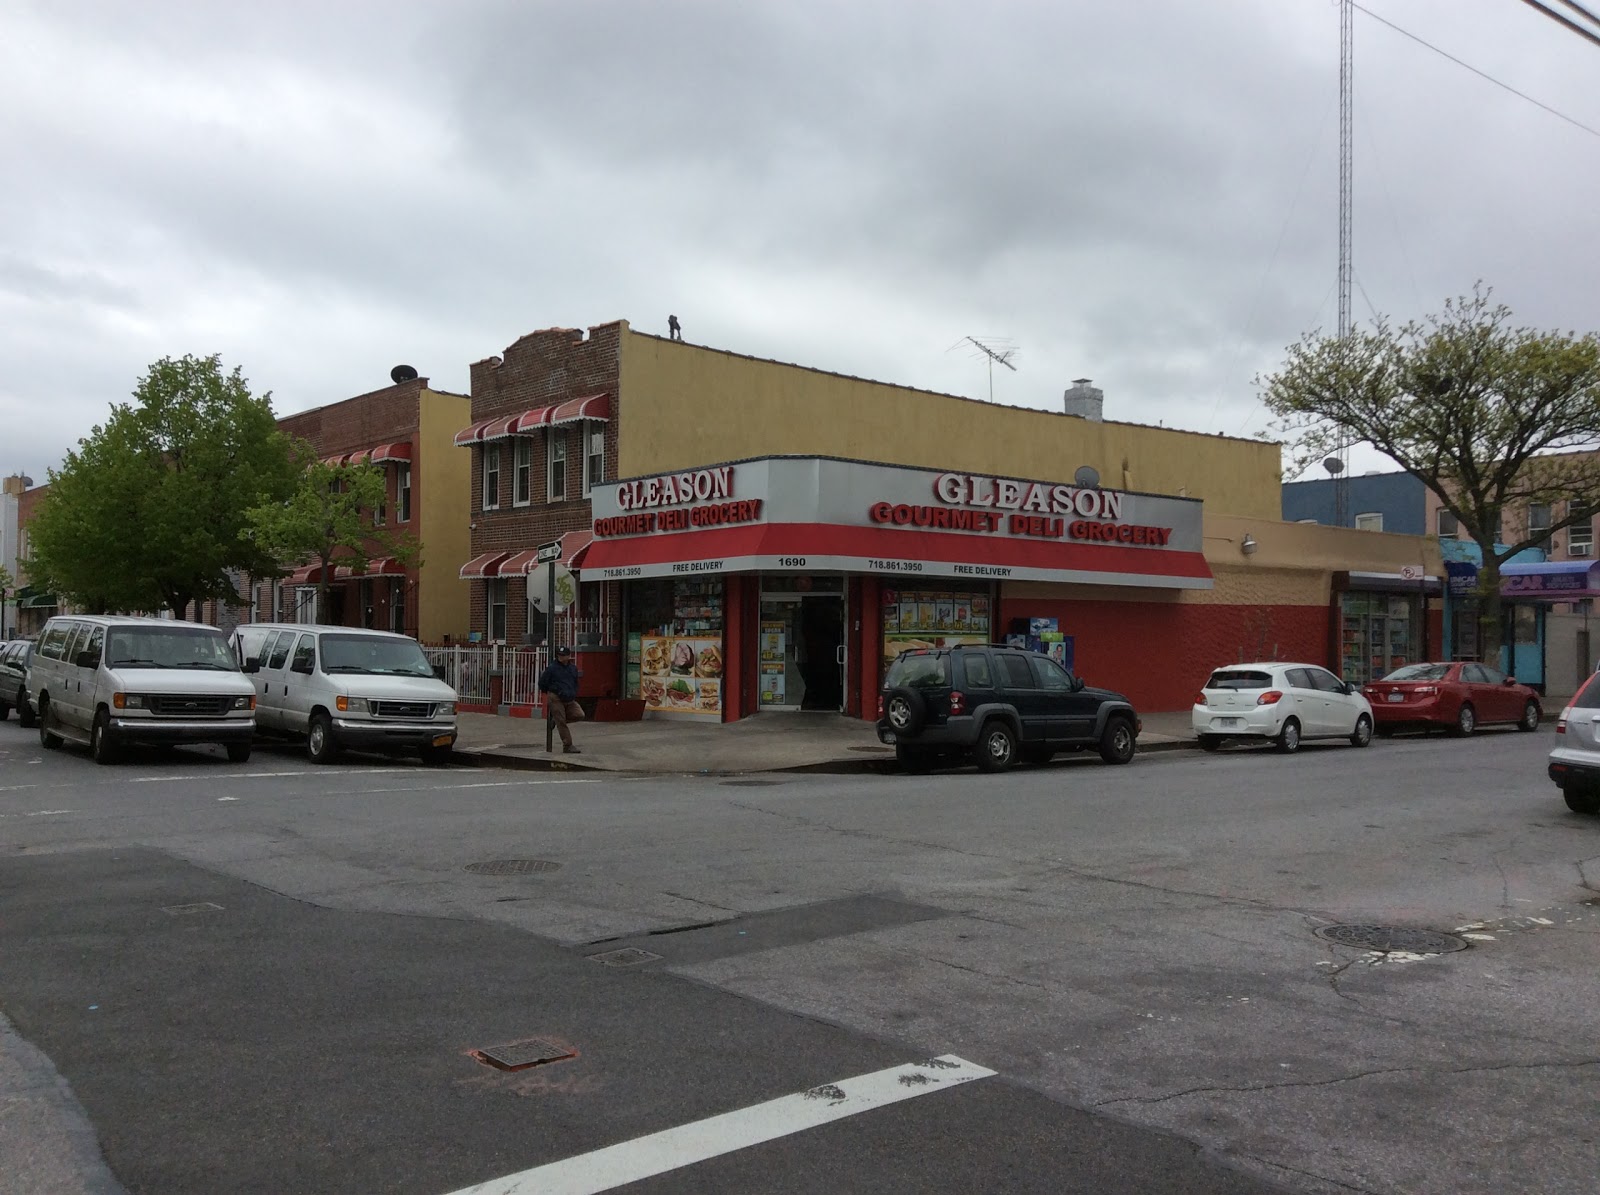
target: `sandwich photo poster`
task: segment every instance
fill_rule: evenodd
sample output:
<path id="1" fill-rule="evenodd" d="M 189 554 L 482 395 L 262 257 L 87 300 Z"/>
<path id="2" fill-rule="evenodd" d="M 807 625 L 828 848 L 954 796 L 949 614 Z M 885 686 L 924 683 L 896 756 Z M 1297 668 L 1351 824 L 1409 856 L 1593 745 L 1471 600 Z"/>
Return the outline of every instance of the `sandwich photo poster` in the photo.
<path id="1" fill-rule="evenodd" d="M 883 665 L 885 669 L 904 651 L 989 643 L 989 602 L 986 596 L 963 593 L 907 591 L 885 593 L 883 601 Z"/>
<path id="2" fill-rule="evenodd" d="M 647 713 L 660 716 L 720 720 L 722 712 L 723 649 L 721 637 L 643 636 L 641 643 L 641 695 Z"/>

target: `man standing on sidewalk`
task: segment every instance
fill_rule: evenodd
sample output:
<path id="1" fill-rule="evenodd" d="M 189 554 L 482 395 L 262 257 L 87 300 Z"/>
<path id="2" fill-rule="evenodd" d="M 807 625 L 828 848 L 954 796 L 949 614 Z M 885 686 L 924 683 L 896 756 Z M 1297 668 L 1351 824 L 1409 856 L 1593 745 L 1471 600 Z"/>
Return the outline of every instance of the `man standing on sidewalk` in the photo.
<path id="1" fill-rule="evenodd" d="M 556 649 L 554 660 L 543 670 L 538 679 L 538 690 L 546 696 L 548 718 L 553 722 L 562 741 L 564 753 L 581 753 L 581 749 L 574 745 L 568 723 L 584 719 L 583 711 L 577 700 L 579 674 L 573 662 L 572 647 L 562 646 Z"/>

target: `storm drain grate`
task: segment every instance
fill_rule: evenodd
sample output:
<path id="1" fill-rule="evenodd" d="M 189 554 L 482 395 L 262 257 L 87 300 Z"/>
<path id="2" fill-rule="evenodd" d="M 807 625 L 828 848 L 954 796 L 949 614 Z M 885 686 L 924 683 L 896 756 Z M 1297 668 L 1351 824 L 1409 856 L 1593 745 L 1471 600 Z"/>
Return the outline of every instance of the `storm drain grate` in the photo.
<path id="1" fill-rule="evenodd" d="M 722 782 L 723 786 L 741 787 L 778 786 L 782 781 L 767 779 L 742 779 L 740 780 L 727 780 Z"/>
<path id="2" fill-rule="evenodd" d="M 501 1070 L 516 1071 L 543 1064 L 576 1057 L 576 1051 L 545 1039 L 531 1038 L 520 1041 L 473 1051 L 473 1055 L 481 1062 Z"/>
<path id="3" fill-rule="evenodd" d="M 1325 940 L 1341 945 L 1388 953 L 1443 954 L 1465 949 L 1468 944 L 1464 939 L 1447 933 L 1401 927 L 1366 925 L 1333 925 L 1316 928 L 1315 934 Z"/>
<path id="4" fill-rule="evenodd" d="M 618 967 L 633 966 L 661 959 L 664 956 L 634 947 L 630 947 L 586 956 L 591 960 L 610 966 Z"/>
<path id="5" fill-rule="evenodd" d="M 170 915 L 190 915 L 223 910 L 221 905 L 211 902 L 198 902 L 194 903 L 162 907 L 162 911 Z"/>
<path id="6" fill-rule="evenodd" d="M 510 875 L 531 874 L 552 872 L 560 869 L 561 863 L 546 860 L 530 859 L 508 859 L 477 862 L 466 865 L 465 870 L 473 873 L 487 875 Z"/>

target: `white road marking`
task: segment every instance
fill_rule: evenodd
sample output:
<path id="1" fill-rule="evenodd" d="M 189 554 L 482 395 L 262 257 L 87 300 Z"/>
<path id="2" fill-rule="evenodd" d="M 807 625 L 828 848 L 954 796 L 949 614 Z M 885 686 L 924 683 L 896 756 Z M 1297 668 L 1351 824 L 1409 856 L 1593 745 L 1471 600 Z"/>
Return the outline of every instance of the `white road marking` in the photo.
<path id="1" fill-rule="evenodd" d="M 493 782 L 479 782 L 468 784 L 455 784 L 350 790 L 340 793 L 328 794 L 334 796 L 364 795 L 375 793 L 434 792 L 497 787 L 525 787 L 539 785 L 592 784 L 599 781 L 591 779 L 562 779 L 534 780 L 524 779 Z"/>
<path id="2" fill-rule="evenodd" d="M 312 776 L 325 778 L 343 775 L 355 775 L 359 776 L 403 772 L 422 773 L 420 768 L 375 768 L 349 769 L 344 771 L 306 768 L 293 770 L 243 773 L 230 771 L 221 773 L 212 772 L 128 778 L 124 783 L 166 783 L 178 781 L 201 781 L 214 782 L 220 779 L 228 780 Z"/>
<path id="3" fill-rule="evenodd" d="M 463 1189 L 452 1195 L 592 1195 L 876 1108 L 994 1075 L 993 1071 L 953 1055 L 943 1056 L 851 1078 L 646 1136 Z"/>

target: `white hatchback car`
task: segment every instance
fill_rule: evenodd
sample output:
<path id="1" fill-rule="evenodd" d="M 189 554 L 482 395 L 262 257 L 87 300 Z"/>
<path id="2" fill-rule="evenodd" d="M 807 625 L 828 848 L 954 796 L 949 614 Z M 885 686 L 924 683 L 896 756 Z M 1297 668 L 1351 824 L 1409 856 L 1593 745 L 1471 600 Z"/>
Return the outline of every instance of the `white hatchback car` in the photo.
<path id="1" fill-rule="evenodd" d="M 1354 747 L 1368 747 L 1374 733 L 1371 706 L 1360 691 L 1323 668 L 1308 664 L 1272 662 L 1231 665 L 1213 671 L 1192 711 L 1192 725 L 1203 750 L 1214 751 L 1230 738 L 1271 739 L 1281 752 L 1294 752 L 1305 739 L 1347 738 Z"/>

